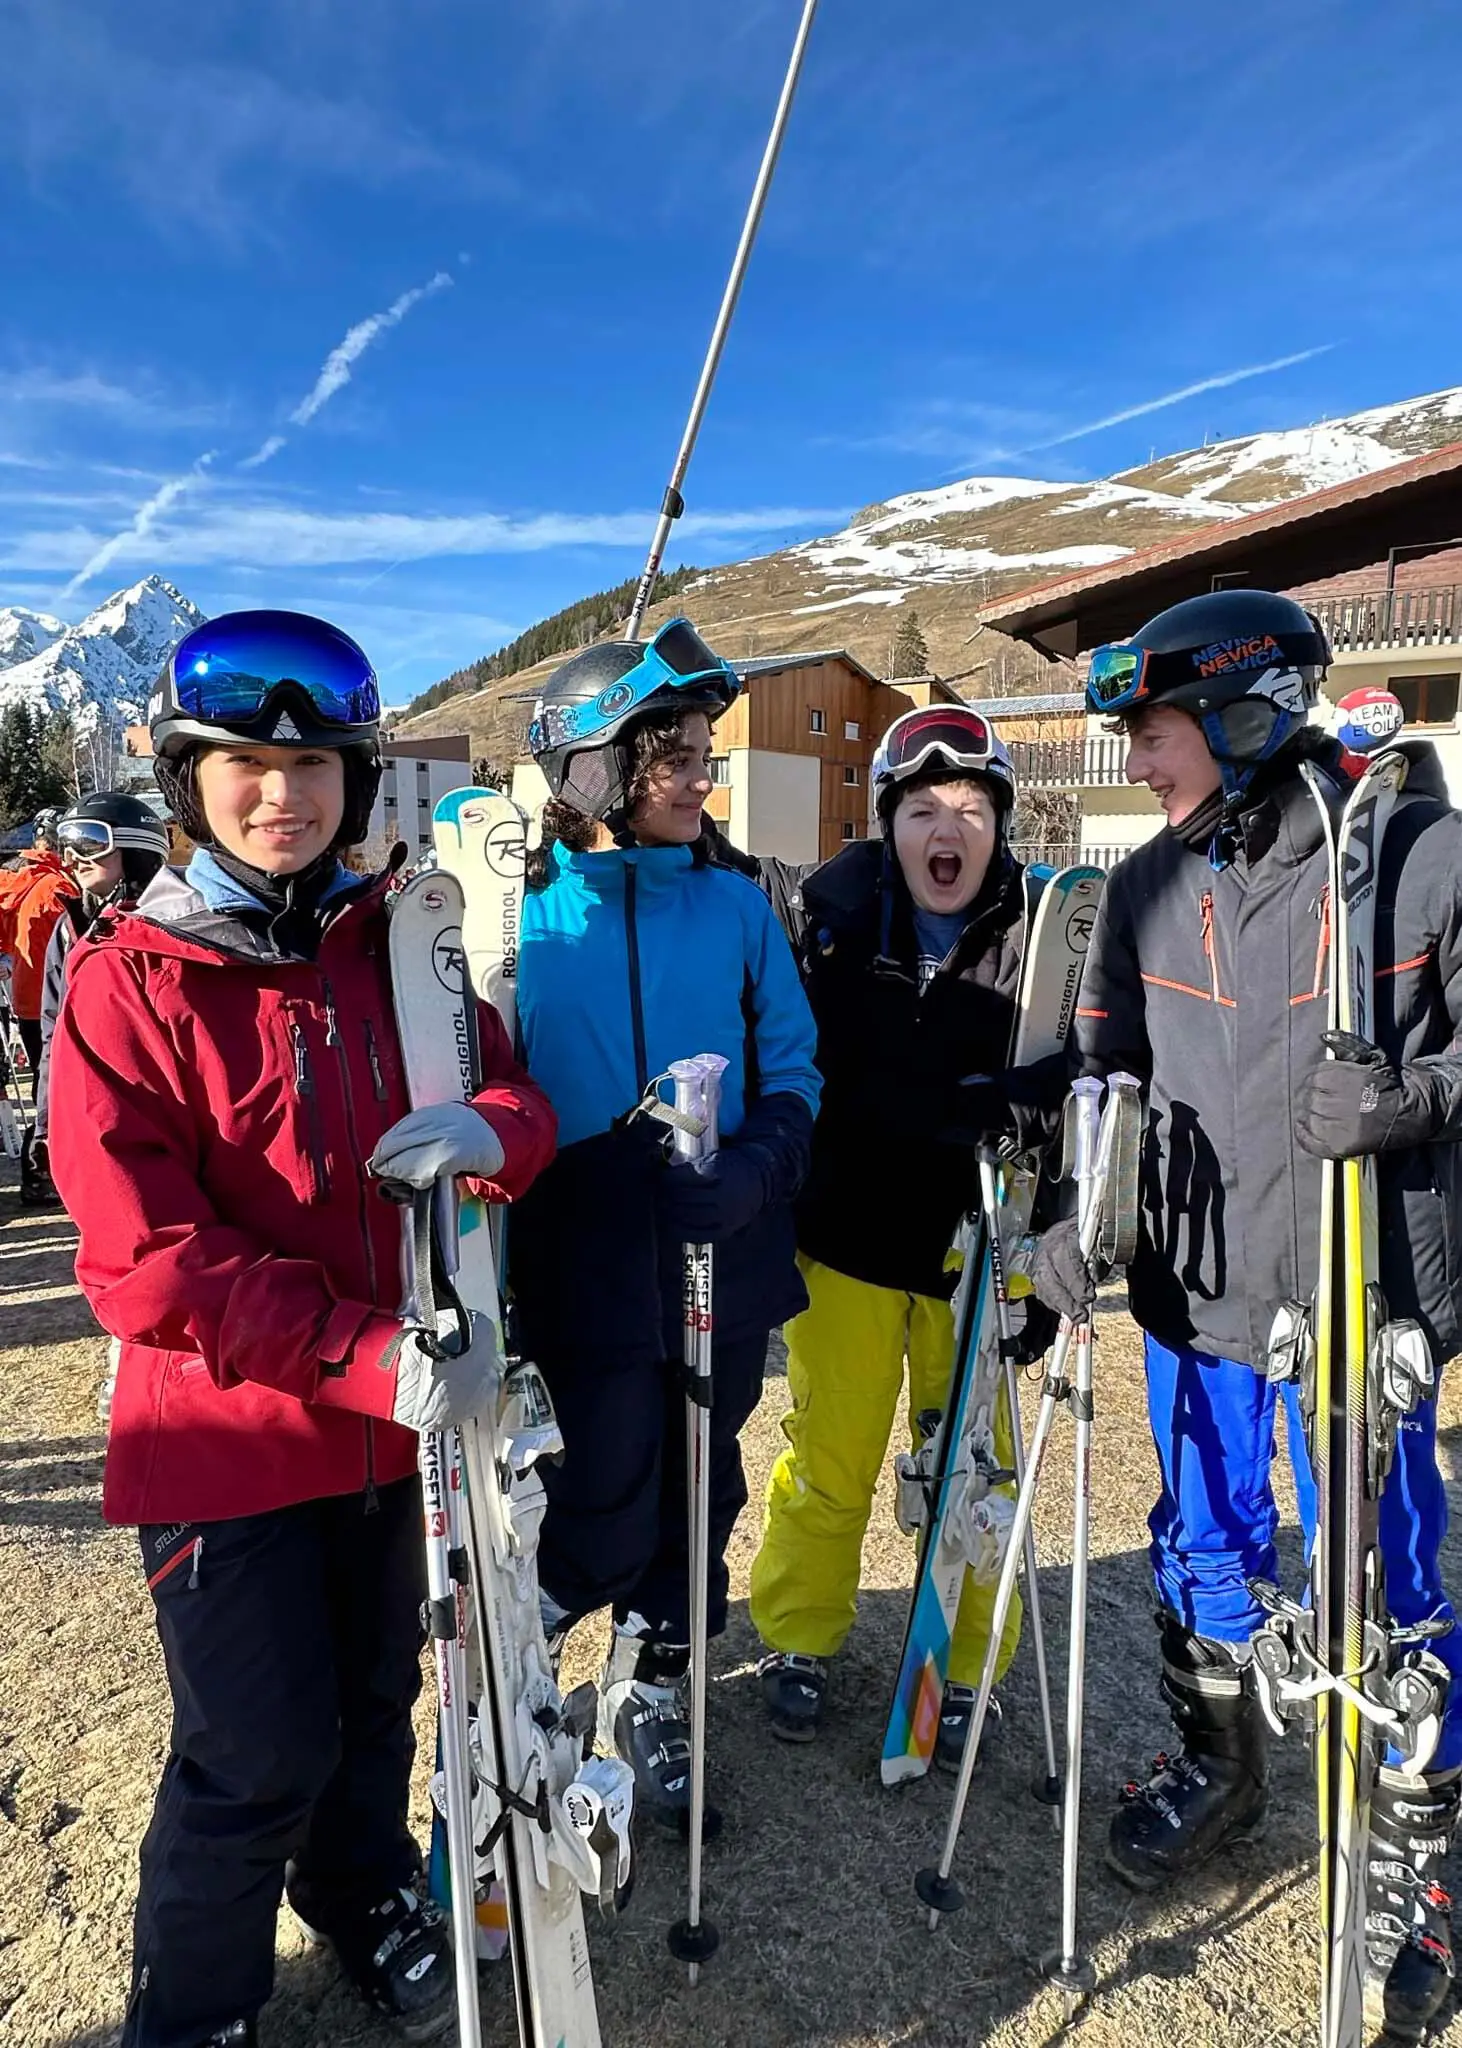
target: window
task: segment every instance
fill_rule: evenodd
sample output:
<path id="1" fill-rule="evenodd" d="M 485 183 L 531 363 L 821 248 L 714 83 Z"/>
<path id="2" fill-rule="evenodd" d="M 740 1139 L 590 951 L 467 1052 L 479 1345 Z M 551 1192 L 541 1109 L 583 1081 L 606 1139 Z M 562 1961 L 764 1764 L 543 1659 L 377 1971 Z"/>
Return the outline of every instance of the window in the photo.
<path id="1" fill-rule="evenodd" d="M 714 786 L 728 786 L 731 780 L 729 755 L 712 756 L 709 765 L 710 778 Z"/>
<path id="2" fill-rule="evenodd" d="M 828 729 L 825 709 L 809 707 L 809 731 L 813 734 L 825 735 Z"/>
<path id="3" fill-rule="evenodd" d="M 1420 726 L 1450 725 L 1457 721 L 1459 702 L 1459 672 L 1387 677 L 1387 686 L 1401 702 L 1407 723 Z"/>
<path id="4" fill-rule="evenodd" d="M 843 769 L 843 781 L 845 786 L 856 787 L 860 785 L 860 768 L 853 764 L 846 764 Z"/>
<path id="5" fill-rule="evenodd" d="M 859 741 L 861 737 L 860 722 L 852 720 L 844 720 L 844 732 L 845 740 L 855 742 Z"/>
<path id="6" fill-rule="evenodd" d="M 856 840 L 857 834 L 856 824 L 852 821 L 843 821 L 841 828 L 841 836 L 844 841 Z"/>

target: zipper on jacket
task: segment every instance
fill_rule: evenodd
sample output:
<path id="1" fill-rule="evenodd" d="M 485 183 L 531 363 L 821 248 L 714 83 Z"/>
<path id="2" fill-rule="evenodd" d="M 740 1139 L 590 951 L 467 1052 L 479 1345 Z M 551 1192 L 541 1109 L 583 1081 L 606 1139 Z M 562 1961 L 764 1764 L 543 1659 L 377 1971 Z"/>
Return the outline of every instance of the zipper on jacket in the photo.
<path id="1" fill-rule="evenodd" d="M 1209 968 L 1212 999 L 1217 1004 L 1224 1002 L 1220 991 L 1214 931 L 1214 900 L 1211 892 L 1205 892 L 1201 898 L 1200 907 L 1202 923 L 1203 949 Z"/>
<path id="2" fill-rule="evenodd" d="M 188 1590 L 195 1591 L 200 1589 L 200 1577 L 201 1561 L 205 1538 L 198 1536 L 191 1545 L 191 1567 L 187 1583 Z"/>
<path id="3" fill-rule="evenodd" d="M 1331 945 L 1331 893 L 1328 883 L 1321 890 L 1317 906 L 1319 925 L 1315 965 L 1311 992 L 1312 998 L 1318 999 L 1324 987 L 1326 967 Z"/>
<path id="4" fill-rule="evenodd" d="M 320 1123 L 318 1102 L 305 1034 L 298 1022 L 291 1025 L 294 1057 L 294 1082 L 296 1095 L 305 1112 L 311 1185 L 310 1199 L 314 1202 L 324 1201 L 329 1187 L 329 1176 Z"/>
<path id="5" fill-rule="evenodd" d="M 636 869 L 632 863 L 627 863 L 625 885 L 625 923 L 627 950 L 627 963 L 636 1078 L 636 1098 L 642 1101 L 649 1084 L 648 1063 L 640 972 L 640 960 L 636 916 Z"/>
<path id="6" fill-rule="evenodd" d="M 374 1095 L 377 1101 L 386 1101 L 387 1091 L 378 1055 L 378 1049 L 372 1024 L 368 1018 L 363 1021 L 367 1055 L 372 1075 Z"/>
<path id="7" fill-rule="evenodd" d="M 377 1270 L 371 1233 L 365 1175 L 352 1099 L 348 1058 L 339 1029 L 331 983 L 322 973 L 321 980 L 326 1020 L 326 1045 L 336 1051 L 340 1071 L 343 1103 L 357 1188 L 359 1219 L 364 1245 L 370 1294 L 373 1305 L 378 1299 Z M 374 1473 L 374 1436 L 372 1418 L 364 1418 L 366 1473 L 366 1512 L 373 1511 L 376 1505 L 376 1491 Z"/>

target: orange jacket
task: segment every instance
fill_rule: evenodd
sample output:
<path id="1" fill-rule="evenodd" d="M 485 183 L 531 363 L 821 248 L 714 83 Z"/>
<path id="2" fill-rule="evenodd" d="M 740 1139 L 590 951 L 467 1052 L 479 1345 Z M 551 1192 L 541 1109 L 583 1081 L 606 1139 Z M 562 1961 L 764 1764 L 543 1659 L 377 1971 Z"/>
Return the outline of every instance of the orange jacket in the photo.
<path id="1" fill-rule="evenodd" d="M 66 902 L 78 899 L 80 892 L 57 854 L 46 849 L 35 849 L 23 854 L 21 869 L 0 879 L 0 951 L 11 954 L 12 1007 L 17 1018 L 39 1019 L 44 962 L 49 940 Z"/>

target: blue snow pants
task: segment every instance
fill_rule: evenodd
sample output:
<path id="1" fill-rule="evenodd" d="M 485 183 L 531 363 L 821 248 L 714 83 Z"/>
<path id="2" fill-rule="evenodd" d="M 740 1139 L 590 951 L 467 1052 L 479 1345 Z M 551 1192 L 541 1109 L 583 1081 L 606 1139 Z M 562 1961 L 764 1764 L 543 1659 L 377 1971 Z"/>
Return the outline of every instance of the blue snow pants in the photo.
<path id="1" fill-rule="evenodd" d="M 1248 1641 L 1264 1619 L 1248 1588 L 1250 1579 L 1279 1577 L 1275 1544 L 1278 1515 L 1270 1480 L 1281 1392 L 1307 1556 L 1315 1536 L 1316 1496 L 1295 1384 L 1277 1389 L 1247 1365 L 1186 1349 L 1170 1349 L 1147 1334 L 1145 1352 L 1149 1416 L 1162 1477 L 1162 1492 L 1149 1518 L 1150 1554 L 1159 1603 L 1200 1636 L 1230 1642 Z M 1389 1609 L 1403 1625 L 1429 1618 L 1454 1619 L 1454 1610 L 1441 1585 L 1440 1550 L 1447 1525 L 1446 1491 L 1436 1463 L 1436 1403 L 1427 1403 L 1400 1421 L 1395 1458 L 1380 1505 L 1379 1532 Z M 1462 1765 L 1462 1630 L 1454 1629 L 1430 1645 L 1453 1672 L 1442 1740 L 1430 1772 Z"/>

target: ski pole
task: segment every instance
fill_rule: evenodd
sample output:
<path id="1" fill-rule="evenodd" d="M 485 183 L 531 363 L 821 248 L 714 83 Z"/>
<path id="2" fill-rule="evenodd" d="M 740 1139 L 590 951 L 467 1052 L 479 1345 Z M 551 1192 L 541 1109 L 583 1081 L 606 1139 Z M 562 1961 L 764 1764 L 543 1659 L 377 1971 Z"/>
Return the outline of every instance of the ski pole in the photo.
<path id="1" fill-rule="evenodd" d="M 1084 1748 L 1084 1687 L 1088 1581 L 1093 1362 L 1092 1327 L 1089 1317 L 1075 1334 L 1076 1368 L 1069 1404 L 1075 1421 L 1072 1554 L 1068 1663 L 1065 1790 L 1062 1814 L 1062 1947 L 1049 1975 L 1061 1990 L 1068 2023 L 1090 1994 L 1093 1982 L 1089 1965 L 1077 1950 L 1077 1902 L 1080 1802 Z M 1099 1217 L 1102 1191 L 1096 1181 L 1096 1148 L 1102 1082 L 1086 1077 L 1074 1083 L 1077 1105 L 1075 1177 L 1078 1189 L 1078 1213 L 1084 1241 L 1092 1217 Z"/>
<path id="2" fill-rule="evenodd" d="M 702 1855 L 705 1827 L 706 1706 L 708 1639 L 710 1409 L 712 1399 L 713 1251 L 709 1243 L 684 1247 L 684 1313 L 690 1592 L 691 1755 L 687 1916 L 668 1929 L 667 1940 L 672 1955 L 687 1964 L 690 1985 L 697 1985 L 700 1965 L 714 1954 L 720 1940 L 715 1926 L 701 1913 Z M 674 1151 L 681 1160 L 712 1156 L 718 1148 L 717 1124 L 721 1077 L 728 1062 L 717 1054 L 671 1064 L 676 1109 L 682 1119 L 674 1128 Z"/>
<path id="3" fill-rule="evenodd" d="M 461 2048 L 482 2048 L 477 1965 L 476 1879 L 472 1816 L 473 1790 L 467 1687 L 465 1558 L 454 1538 L 453 1486 L 461 1497 L 461 1448 L 458 1430 L 422 1432 L 419 1441 L 418 1461 L 422 1487 L 427 1576 L 427 1622 L 433 1644 L 442 1737 L 443 1790 L 452 1906 L 451 1918 L 457 1997 L 458 2032 Z M 438 1335 L 435 1292 L 432 1282 L 433 1212 L 438 1203 L 438 1187 L 411 1191 L 411 1201 L 403 1216 L 401 1316 L 429 1352 L 446 1355 Z"/>
<path id="4" fill-rule="evenodd" d="M 1000 1235 L 997 1164 L 992 1150 L 982 1146 L 979 1155 L 980 1186 L 991 1266 L 991 1276 L 1012 1441 L 1012 1461 L 1018 1496 L 1025 1477 L 1025 1457 L 1017 1378 L 1012 1352 L 1014 1340 Z M 1061 1782 L 1056 1753 L 1054 1723 L 1038 1579 L 1038 1566 L 1033 1525 L 1028 1524 L 1023 1547 L 1026 1597 L 1030 1618 L 1046 1764 L 1046 1778 L 1032 1786 L 1036 1796 L 1051 1807 L 1053 1828 L 1060 1833 Z"/>
<path id="5" fill-rule="evenodd" d="M 941 1915 L 961 1909 L 965 1896 L 951 1872 L 994 1684 L 998 1656 L 1013 1599 L 1027 1532 L 1057 1408 L 1070 1397 L 1071 1387 L 1067 1366 L 1077 1327 L 1063 1317 L 1052 1353 L 994 1602 L 989 1639 L 979 1692 L 954 1794 L 939 1863 L 919 1870 L 915 1880 L 916 1894 L 929 1911 L 929 1926 L 934 1931 Z M 1104 1182 L 1108 1156 L 1105 1125 L 1094 1165 L 1097 1198 L 1079 1227 L 1082 1252 L 1089 1258 L 1095 1249 L 1101 1220 L 1100 1190 Z"/>
<path id="6" fill-rule="evenodd" d="M 719 365 L 778 160 L 818 1 L 806 0 L 771 129 L 677 455 L 665 491 L 646 563 L 636 591 L 625 633 L 626 640 L 637 639 L 656 584 L 673 523 L 685 510 L 682 489 Z"/>

